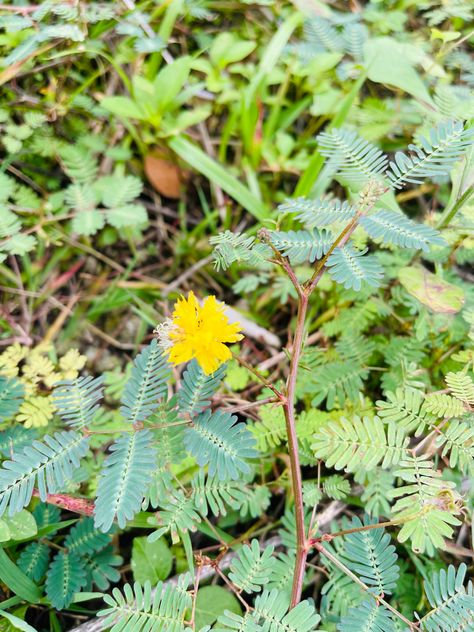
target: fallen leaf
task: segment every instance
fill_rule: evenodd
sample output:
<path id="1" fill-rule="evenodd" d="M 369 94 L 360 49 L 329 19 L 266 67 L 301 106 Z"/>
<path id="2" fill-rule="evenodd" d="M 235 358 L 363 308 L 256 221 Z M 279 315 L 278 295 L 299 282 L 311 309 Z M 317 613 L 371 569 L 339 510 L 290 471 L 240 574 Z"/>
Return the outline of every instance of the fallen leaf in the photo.
<path id="1" fill-rule="evenodd" d="M 163 196 L 176 199 L 180 197 L 181 189 L 182 175 L 178 166 L 163 156 L 156 153 L 145 155 L 144 166 L 145 173 L 153 188 Z"/>
<path id="2" fill-rule="evenodd" d="M 460 311 L 464 304 L 465 297 L 462 289 L 444 280 L 422 267 L 403 267 L 399 273 L 399 279 L 401 283 L 410 294 L 416 298 L 424 305 L 436 313 L 454 314 Z"/>

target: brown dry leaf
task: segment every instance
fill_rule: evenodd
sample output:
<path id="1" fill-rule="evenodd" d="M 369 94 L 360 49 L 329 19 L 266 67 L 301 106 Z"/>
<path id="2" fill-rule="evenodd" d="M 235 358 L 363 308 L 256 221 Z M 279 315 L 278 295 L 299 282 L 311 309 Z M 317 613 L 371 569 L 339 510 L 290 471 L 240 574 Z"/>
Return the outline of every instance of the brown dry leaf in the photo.
<path id="1" fill-rule="evenodd" d="M 149 154 L 145 156 L 144 165 L 145 173 L 149 181 L 157 192 L 166 197 L 176 199 L 180 197 L 182 177 L 179 167 L 175 164 L 161 155 L 155 154 Z"/>

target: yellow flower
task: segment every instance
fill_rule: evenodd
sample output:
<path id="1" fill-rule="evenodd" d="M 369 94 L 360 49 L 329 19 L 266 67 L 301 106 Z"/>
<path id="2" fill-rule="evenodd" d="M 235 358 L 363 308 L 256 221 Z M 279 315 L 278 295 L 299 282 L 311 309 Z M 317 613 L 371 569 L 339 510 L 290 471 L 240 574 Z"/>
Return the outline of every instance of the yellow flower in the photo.
<path id="1" fill-rule="evenodd" d="M 239 323 L 230 323 L 224 311 L 224 304 L 216 300 L 215 296 L 208 296 L 200 306 L 193 292 L 190 292 L 187 298 L 181 297 L 175 304 L 172 318 L 156 329 L 162 345 L 169 353 L 169 361 L 176 365 L 195 358 L 205 374 L 211 374 L 223 363 L 231 357 L 231 352 L 225 343 L 235 343 L 244 337 L 239 333 L 241 328 Z"/>

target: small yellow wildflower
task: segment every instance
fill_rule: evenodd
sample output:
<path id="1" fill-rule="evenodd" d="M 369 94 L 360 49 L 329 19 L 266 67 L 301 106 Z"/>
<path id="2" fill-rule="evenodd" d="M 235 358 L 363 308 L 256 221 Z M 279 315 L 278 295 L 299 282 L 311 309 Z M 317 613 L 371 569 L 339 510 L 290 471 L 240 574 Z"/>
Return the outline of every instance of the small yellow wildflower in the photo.
<path id="1" fill-rule="evenodd" d="M 157 331 L 161 344 L 169 352 L 169 361 L 176 365 L 195 358 L 205 374 L 211 374 L 222 364 L 231 357 L 231 352 L 225 343 L 235 343 L 244 337 L 239 333 L 241 328 L 239 323 L 230 323 L 224 311 L 224 304 L 216 300 L 215 296 L 208 296 L 200 306 L 193 292 L 190 292 L 187 298 L 181 297 L 175 304 L 172 318 L 158 327 Z"/>

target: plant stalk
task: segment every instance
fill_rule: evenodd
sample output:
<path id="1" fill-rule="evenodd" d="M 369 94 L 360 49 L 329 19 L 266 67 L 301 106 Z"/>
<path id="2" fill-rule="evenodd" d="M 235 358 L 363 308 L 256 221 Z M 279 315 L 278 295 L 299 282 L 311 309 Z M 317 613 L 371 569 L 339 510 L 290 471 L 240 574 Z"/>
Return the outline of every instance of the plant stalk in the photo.
<path id="1" fill-rule="evenodd" d="M 283 405 L 285 415 L 292 484 L 295 506 L 295 510 L 297 545 L 295 567 L 290 605 L 291 609 L 298 604 L 301 598 L 308 549 L 304 521 L 304 510 L 302 490 L 302 481 L 295 421 L 295 393 L 298 368 L 303 342 L 305 321 L 308 305 L 308 296 L 304 293 L 299 299 L 297 321 L 293 346 L 293 350 L 287 384 L 286 400 Z"/>

